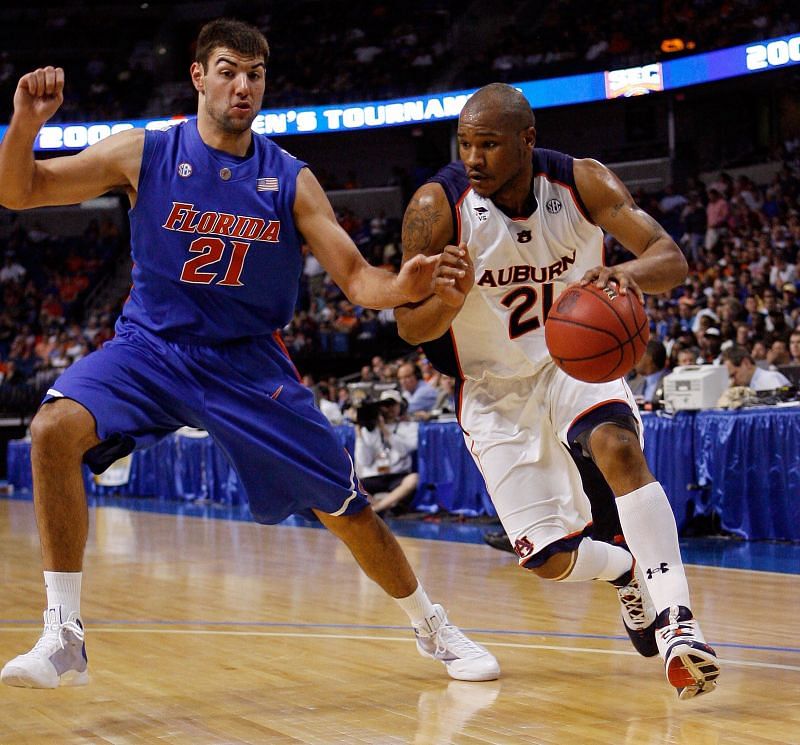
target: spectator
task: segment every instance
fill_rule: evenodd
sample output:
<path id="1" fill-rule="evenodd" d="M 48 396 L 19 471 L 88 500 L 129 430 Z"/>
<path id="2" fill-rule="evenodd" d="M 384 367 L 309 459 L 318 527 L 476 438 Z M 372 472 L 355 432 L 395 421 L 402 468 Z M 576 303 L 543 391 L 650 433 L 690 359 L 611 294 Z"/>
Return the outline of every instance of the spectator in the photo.
<path id="1" fill-rule="evenodd" d="M 688 203 L 684 206 L 681 212 L 681 221 L 685 230 L 680 242 L 691 262 L 696 263 L 700 258 L 707 226 L 706 208 L 698 192 L 690 192 Z"/>
<path id="2" fill-rule="evenodd" d="M 332 425 L 338 425 L 343 423 L 343 414 L 339 405 L 334 399 L 334 393 L 326 382 L 321 382 L 316 386 L 319 393 L 318 407 L 322 413 Z"/>
<path id="3" fill-rule="evenodd" d="M 418 418 L 424 418 L 434 408 L 437 397 L 437 390 L 423 380 L 421 371 L 417 365 L 408 361 L 399 367 L 397 373 L 397 379 L 401 387 L 403 396 L 407 402 L 409 415 L 414 416 L 422 412 Z"/>
<path id="4" fill-rule="evenodd" d="M 676 357 L 676 366 L 692 366 L 700 364 L 700 350 L 696 347 L 686 347 L 678 350 Z"/>
<path id="5" fill-rule="evenodd" d="M 0 284 L 4 284 L 8 282 L 13 282 L 21 284 L 26 275 L 26 269 L 16 260 L 13 252 L 7 252 L 4 260 L 4 264 L 0 270 Z"/>
<path id="6" fill-rule="evenodd" d="M 650 340 L 641 359 L 634 368 L 633 376 L 628 382 L 638 406 L 656 403 L 657 395 L 662 384 L 662 379 L 670 372 L 666 366 L 667 360 L 666 350 L 662 342 L 655 340 Z"/>
<path id="7" fill-rule="evenodd" d="M 797 329 L 791 333 L 789 339 L 789 360 L 788 364 L 795 365 L 800 365 L 800 329 Z"/>
<path id="8" fill-rule="evenodd" d="M 766 370 L 757 366 L 753 358 L 746 348 L 738 347 L 733 347 L 722 353 L 722 358 L 730 376 L 731 386 L 744 386 L 756 391 L 774 390 L 789 385 L 789 381 L 780 371 Z"/>
<path id="9" fill-rule="evenodd" d="M 437 398 L 433 411 L 438 411 L 442 413 L 456 413 L 455 392 L 455 379 L 449 375 L 440 374 Z"/>
<path id="10" fill-rule="evenodd" d="M 789 363 L 790 357 L 787 342 L 783 339 L 774 339 L 767 352 L 766 359 L 770 370 L 776 370 L 781 366 Z"/>
<path id="11" fill-rule="evenodd" d="M 702 337 L 698 332 L 698 337 L 700 341 L 701 356 L 703 364 L 720 364 L 720 354 L 722 343 L 721 331 L 715 327 L 709 327 L 702 333 Z"/>
<path id="12" fill-rule="evenodd" d="M 714 188 L 709 188 L 709 202 L 706 208 L 707 225 L 704 246 L 707 252 L 713 250 L 726 229 L 727 221 L 730 215 L 730 209 L 727 201 L 720 192 Z"/>
<path id="13" fill-rule="evenodd" d="M 394 513 L 404 511 L 414 496 L 418 482 L 418 474 L 413 468 L 413 457 L 418 448 L 418 424 L 405 418 L 406 402 L 398 390 L 389 389 L 382 392 L 379 399 L 376 421 L 364 421 L 355 425 L 356 433 L 354 453 L 356 472 L 364 489 L 371 495 L 372 508 L 380 514 L 390 510 Z"/>

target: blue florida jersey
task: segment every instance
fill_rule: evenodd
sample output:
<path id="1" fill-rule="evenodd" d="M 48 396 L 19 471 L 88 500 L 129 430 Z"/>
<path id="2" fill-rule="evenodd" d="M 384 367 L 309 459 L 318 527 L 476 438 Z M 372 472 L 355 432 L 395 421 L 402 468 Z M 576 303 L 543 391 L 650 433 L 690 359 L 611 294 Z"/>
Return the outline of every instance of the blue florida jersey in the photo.
<path id="1" fill-rule="evenodd" d="M 292 319 L 302 267 L 301 242 L 292 215 L 298 173 L 305 165 L 264 136 L 253 133 L 253 152 L 242 159 L 208 147 L 200 137 L 194 118 L 164 131 L 146 131 L 136 205 L 130 211 L 133 266 L 131 294 L 123 309 L 122 317 L 166 338 L 192 343 L 216 343 L 244 337 L 271 334 Z"/>

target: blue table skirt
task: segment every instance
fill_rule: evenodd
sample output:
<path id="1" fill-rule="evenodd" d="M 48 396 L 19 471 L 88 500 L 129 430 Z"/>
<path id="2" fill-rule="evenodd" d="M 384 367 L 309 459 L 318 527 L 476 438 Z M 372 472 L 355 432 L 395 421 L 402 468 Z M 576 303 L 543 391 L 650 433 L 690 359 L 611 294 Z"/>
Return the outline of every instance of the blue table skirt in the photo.
<path id="1" fill-rule="evenodd" d="M 743 537 L 800 540 L 800 409 L 768 409 L 733 412 L 709 411 L 696 413 L 682 412 L 672 418 L 644 415 L 645 453 L 655 475 L 665 487 L 680 528 L 692 514 L 719 513 L 723 527 Z M 148 449 L 134 454 L 129 482 L 121 487 L 99 486 L 85 468 L 87 491 L 99 495 L 115 494 L 155 497 L 166 500 L 208 500 L 227 505 L 246 504 L 246 498 L 233 471 L 210 437 L 197 438 L 175 434 Z M 412 507 L 427 512 L 442 510 L 467 516 L 496 515 L 480 474 L 464 444 L 461 430 L 456 422 L 421 423 L 418 462 L 420 485 Z M 8 443 L 8 479 L 17 489 L 31 489 L 30 442 L 22 440 Z M 341 444 L 353 452 L 354 427 L 345 425 L 335 428 Z"/>
<path id="2" fill-rule="evenodd" d="M 698 413 L 695 425 L 695 458 L 698 483 L 708 486 L 711 508 L 718 512 L 724 529 L 743 537 L 763 537 L 800 541 L 800 410 L 792 408 L 781 409 L 740 411 L 736 412 L 710 411 Z"/>

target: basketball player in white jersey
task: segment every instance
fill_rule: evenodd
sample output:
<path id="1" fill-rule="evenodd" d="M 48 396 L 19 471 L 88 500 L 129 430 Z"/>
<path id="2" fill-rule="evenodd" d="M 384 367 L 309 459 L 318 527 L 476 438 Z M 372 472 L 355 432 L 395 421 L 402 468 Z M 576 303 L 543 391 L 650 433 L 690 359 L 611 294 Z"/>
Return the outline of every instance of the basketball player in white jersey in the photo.
<path id="1" fill-rule="evenodd" d="M 664 229 L 636 205 L 619 179 L 599 162 L 535 148 L 534 116 L 525 97 L 509 85 L 491 84 L 474 93 L 461 112 L 457 134 L 461 161 L 448 165 L 417 191 L 407 209 L 403 225 L 404 261 L 418 254 L 440 255 L 436 293 L 425 301 L 395 309 L 400 336 L 412 344 L 422 344 L 435 366 L 458 379 L 458 415 L 467 445 L 483 475 L 489 493 L 523 567 L 546 579 L 563 581 L 606 580 L 618 587 L 624 623 L 636 648 L 644 656 L 662 654 L 668 679 L 683 700 L 715 689 L 719 663 L 693 618 L 674 517 L 665 493 L 648 468 L 642 450 L 642 427 L 631 392 L 623 380 L 591 385 L 571 378 L 555 366 L 546 349 L 543 325 L 550 306 L 567 283 L 617 285 L 620 292 L 664 293 L 682 282 L 687 273 L 686 260 Z M 602 491 L 614 494 L 625 545 L 591 540 L 592 503 Z M 614 267 L 603 267 L 603 230 L 612 234 L 637 258 Z"/>

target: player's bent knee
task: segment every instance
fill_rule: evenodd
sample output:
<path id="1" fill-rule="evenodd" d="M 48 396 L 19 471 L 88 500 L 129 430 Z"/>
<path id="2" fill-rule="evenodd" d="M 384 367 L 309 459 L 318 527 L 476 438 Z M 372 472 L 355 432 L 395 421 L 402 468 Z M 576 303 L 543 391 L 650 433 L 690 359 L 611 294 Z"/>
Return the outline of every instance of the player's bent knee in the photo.
<path id="1" fill-rule="evenodd" d="M 36 414 L 30 425 L 32 448 L 41 453 L 63 453 L 71 451 L 81 454 L 98 442 L 93 417 L 85 408 L 76 402 L 68 399 L 60 399 L 43 405 Z"/>
<path id="2" fill-rule="evenodd" d="M 600 468 L 612 466 L 624 470 L 638 469 L 643 466 L 647 467 L 638 436 L 624 428 L 611 425 L 596 428 L 590 437 L 591 450 L 595 461 Z"/>

